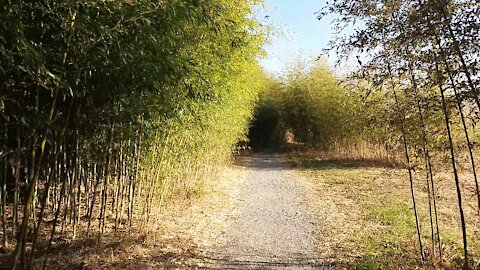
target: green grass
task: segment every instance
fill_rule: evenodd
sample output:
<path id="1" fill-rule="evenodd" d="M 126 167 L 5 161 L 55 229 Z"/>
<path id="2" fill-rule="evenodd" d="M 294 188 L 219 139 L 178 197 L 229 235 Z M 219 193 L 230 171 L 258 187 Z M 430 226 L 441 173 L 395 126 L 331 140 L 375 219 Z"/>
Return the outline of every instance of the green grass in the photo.
<path id="1" fill-rule="evenodd" d="M 413 212 L 406 203 L 395 200 L 387 202 L 382 202 L 382 205 L 376 204 L 370 204 L 366 203 L 365 207 L 367 211 L 366 219 L 371 222 L 375 222 L 380 223 L 385 226 L 385 230 L 389 233 L 387 234 L 389 242 L 398 244 L 404 236 L 412 237 L 415 233 L 414 227 L 415 225 Z"/>
<path id="2" fill-rule="evenodd" d="M 359 262 L 355 262 L 352 268 L 355 270 L 376 270 L 385 269 L 385 267 L 380 264 L 374 257 L 370 256 L 366 256 L 358 261 Z"/>
<path id="3" fill-rule="evenodd" d="M 389 265 L 389 262 L 398 260 L 398 255 L 405 251 L 416 240 L 416 234 L 414 216 L 412 211 L 406 203 L 394 199 L 390 201 L 381 201 L 375 204 L 367 202 L 362 205 L 365 210 L 364 219 L 369 224 L 374 224 L 379 225 L 369 237 L 363 238 L 354 238 L 358 245 L 363 247 L 365 254 L 371 258 L 377 257 L 376 261 L 379 265 Z M 410 256 L 404 256 L 402 263 L 412 265 L 417 263 L 416 254 L 407 254 Z M 366 268 L 369 269 L 378 269 L 376 268 Z M 381 269 L 387 268 L 385 266 Z"/>

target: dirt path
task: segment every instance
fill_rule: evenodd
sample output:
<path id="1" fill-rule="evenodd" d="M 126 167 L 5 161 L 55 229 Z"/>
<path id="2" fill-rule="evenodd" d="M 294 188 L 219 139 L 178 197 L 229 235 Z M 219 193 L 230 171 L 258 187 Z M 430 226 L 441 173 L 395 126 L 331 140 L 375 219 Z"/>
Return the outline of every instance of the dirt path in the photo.
<path id="1" fill-rule="evenodd" d="M 315 248 L 317 246 L 316 231 L 318 219 L 309 208 L 307 201 L 313 198 L 312 189 L 300 175 L 283 164 L 281 156 L 267 155 L 254 155 L 256 156 L 239 158 L 236 165 L 225 168 L 217 179 L 205 180 L 202 195 L 188 200 L 179 200 L 157 215 L 151 232 L 146 235 L 110 239 L 103 244 L 90 246 L 80 243 L 50 261 L 58 261 L 52 269 L 221 269 L 319 269 L 330 268 L 320 264 L 325 261 L 317 259 Z"/>
<path id="2" fill-rule="evenodd" d="M 255 156 L 239 158 L 237 166 L 245 168 L 243 175 L 244 179 L 232 187 L 233 199 L 233 204 L 236 214 L 227 220 L 225 228 L 218 233 L 218 245 L 206 249 L 205 256 L 197 266 L 215 269 L 317 269 L 322 266 L 316 259 L 315 246 L 316 240 L 315 235 L 316 221 L 305 202 L 310 194 L 309 190 L 303 181 L 299 180 L 293 172 L 281 162 L 281 157 L 272 155 L 259 155 Z"/>

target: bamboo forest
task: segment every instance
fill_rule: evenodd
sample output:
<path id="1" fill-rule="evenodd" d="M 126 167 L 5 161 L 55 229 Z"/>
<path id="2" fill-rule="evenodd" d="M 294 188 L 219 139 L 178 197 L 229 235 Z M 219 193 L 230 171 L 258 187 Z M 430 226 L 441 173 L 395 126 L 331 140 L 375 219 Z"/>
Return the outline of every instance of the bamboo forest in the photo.
<path id="1" fill-rule="evenodd" d="M 0 269 L 464 269 L 480 269 L 480 54 L 480 2 L 476 0 L 142 0 L 0 0 Z"/>

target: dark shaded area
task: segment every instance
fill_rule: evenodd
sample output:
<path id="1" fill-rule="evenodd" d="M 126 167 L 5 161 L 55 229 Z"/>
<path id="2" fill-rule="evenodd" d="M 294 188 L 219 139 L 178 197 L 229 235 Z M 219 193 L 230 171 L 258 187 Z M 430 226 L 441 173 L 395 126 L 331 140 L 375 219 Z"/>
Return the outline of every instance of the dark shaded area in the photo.
<path id="1" fill-rule="evenodd" d="M 249 145 L 253 150 L 258 151 L 272 148 L 279 145 L 281 140 L 280 141 L 279 129 L 280 121 L 280 117 L 279 113 L 275 107 L 266 105 L 257 107 L 254 118 L 249 129 L 248 135 L 249 141 Z"/>
<path id="2" fill-rule="evenodd" d="M 246 155 L 236 156 L 234 164 L 237 166 L 243 167 L 249 169 L 258 170 L 273 169 L 278 171 L 283 170 L 289 170 L 289 162 L 283 158 L 283 155 L 279 154 L 257 154 L 253 155 Z"/>
<path id="3" fill-rule="evenodd" d="M 389 161 L 373 159 L 321 159 L 310 157 L 305 157 L 300 156 L 296 157 L 292 157 L 288 158 L 288 164 L 293 167 L 300 168 L 305 168 L 318 170 L 322 170 L 334 168 L 398 168 L 404 168 L 404 165 L 400 164 L 393 163 Z"/>
<path id="4" fill-rule="evenodd" d="M 300 255 L 291 254 L 293 256 L 285 257 L 274 257 L 243 254 L 235 255 L 235 257 L 219 253 L 207 253 L 205 254 L 191 254 L 193 257 L 182 259 L 188 261 L 190 259 L 191 263 L 182 266 L 187 266 L 191 268 L 200 269 L 283 269 L 287 268 L 302 269 L 323 269 L 332 268 L 337 269 L 338 265 L 334 265 L 320 262 L 317 258 L 311 258 Z M 166 263 L 170 266 L 179 267 L 180 265 L 174 263 L 179 259 L 177 258 L 160 257 L 163 259 L 167 259 Z"/>

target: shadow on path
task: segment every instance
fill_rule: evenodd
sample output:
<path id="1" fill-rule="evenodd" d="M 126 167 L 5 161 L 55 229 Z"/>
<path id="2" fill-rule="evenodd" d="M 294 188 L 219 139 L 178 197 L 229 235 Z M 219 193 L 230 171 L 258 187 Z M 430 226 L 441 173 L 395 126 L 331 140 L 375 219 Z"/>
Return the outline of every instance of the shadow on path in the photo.
<path id="1" fill-rule="evenodd" d="M 301 168 L 306 168 L 316 170 L 341 169 L 345 169 L 370 168 L 403 168 L 404 165 L 395 163 L 390 161 L 381 160 L 365 159 L 320 159 L 305 157 L 291 157 L 287 163 L 290 167 Z"/>
<path id="2" fill-rule="evenodd" d="M 281 170 L 289 170 L 289 163 L 283 160 L 283 155 L 279 154 L 254 154 L 256 155 L 240 156 L 235 157 L 235 162 L 233 163 L 237 166 L 255 170 L 264 170 L 268 169 Z"/>
<path id="3" fill-rule="evenodd" d="M 209 253 L 205 254 L 189 254 L 192 256 L 183 258 L 177 256 L 169 257 L 162 256 L 153 258 L 162 261 L 167 267 L 174 268 L 179 267 L 179 268 L 208 269 L 292 269 L 334 269 L 343 268 L 342 266 L 338 265 L 327 264 L 319 262 L 317 258 L 312 258 L 306 257 L 301 254 L 295 255 L 293 253 L 291 257 L 273 257 L 253 255 L 240 255 L 242 254 L 229 255 L 218 253 Z"/>

